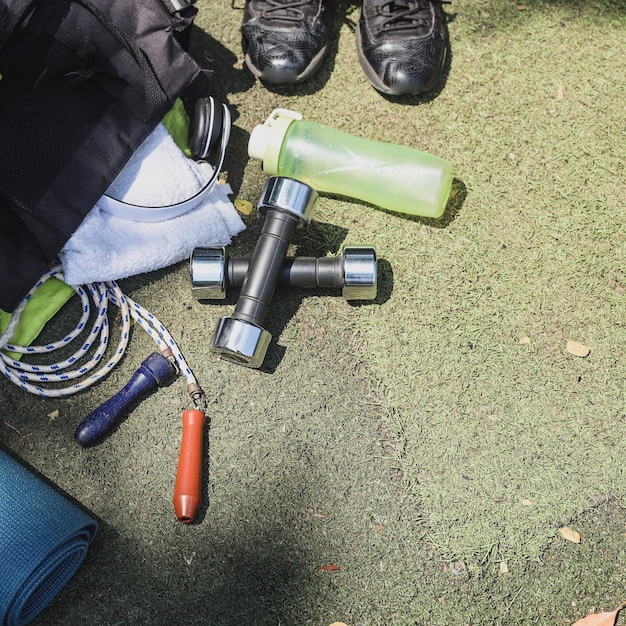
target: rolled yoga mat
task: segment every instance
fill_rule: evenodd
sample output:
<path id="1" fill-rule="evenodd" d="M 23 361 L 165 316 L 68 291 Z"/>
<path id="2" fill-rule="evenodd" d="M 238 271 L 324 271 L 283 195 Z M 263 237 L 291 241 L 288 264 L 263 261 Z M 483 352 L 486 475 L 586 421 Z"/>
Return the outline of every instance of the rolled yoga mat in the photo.
<path id="1" fill-rule="evenodd" d="M 0 449 L 0 616 L 2 626 L 17 626 L 26 624 L 45 608 L 71 578 L 82 563 L 98 528 L 97 522 L 42 480 Z"/>

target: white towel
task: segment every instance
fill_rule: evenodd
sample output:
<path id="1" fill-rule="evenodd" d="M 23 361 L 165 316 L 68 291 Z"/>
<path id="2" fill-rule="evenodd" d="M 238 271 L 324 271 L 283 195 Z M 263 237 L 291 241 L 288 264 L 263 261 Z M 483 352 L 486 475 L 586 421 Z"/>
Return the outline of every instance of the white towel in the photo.
<path id="1" fill-rule="evenodd" d="M 194 248 L 200 246 L 225 246 L 232 242 L 232 237 L 244 230 L 245 226 L 228 196 L 233 192 L 229 185 L 216 183 L 205 200 L 195 208 L 177 217 L 161 221 L 143 222 L 129 220 L 106 212 L 96 205 L 67 242 L 59 256 L 63 267 L 64 279 L 69 285 L 79 285 L 94 282 L 115 280 L 163 268 L 188 258 Z M 212 170 L 209 164 L 196 164 L 181 152 L 163 126 L 159 125 L 133 156 L 106 193 L 124 201 L 149 206 L 159 206 L 179 202 L 200 189 Z"/>

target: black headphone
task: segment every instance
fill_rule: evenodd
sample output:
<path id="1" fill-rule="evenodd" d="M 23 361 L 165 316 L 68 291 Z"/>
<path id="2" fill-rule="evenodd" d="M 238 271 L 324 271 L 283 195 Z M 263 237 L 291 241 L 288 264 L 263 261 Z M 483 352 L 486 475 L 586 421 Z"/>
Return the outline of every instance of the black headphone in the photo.
<path id="1" fill-rule="evenodd" d="M 230 136 L 232 122 L 229 110 L 225 104 L 217 102 L 212 96 L 199 98 L 196 102 L 190 121 L 188 140 L 188 145 L 193 158 L 198 161 L 208 162 L 213 168 L 212 176 L 195 195 L 181 202 L 171 205 L 156 207 L 145 207 L 124 202 L 105 194 L 98 202 L 98 206 L 107 212 L 117 216 L 140 221 L 159 221 L 180 215 L 196 207 L 208 194 L 218 178 L 223 162 L 226 149 Z"/>
<path id="2" fill-rule="evenodd" d="M 216 158 L 210 158 L 219 154 L 224 121 L 224 106 L 217 103 L 212 96 L 200 98 L 196 101 L 190 123 L 188 143 L 193 159 L 207 161 L 212 164 Z"/>

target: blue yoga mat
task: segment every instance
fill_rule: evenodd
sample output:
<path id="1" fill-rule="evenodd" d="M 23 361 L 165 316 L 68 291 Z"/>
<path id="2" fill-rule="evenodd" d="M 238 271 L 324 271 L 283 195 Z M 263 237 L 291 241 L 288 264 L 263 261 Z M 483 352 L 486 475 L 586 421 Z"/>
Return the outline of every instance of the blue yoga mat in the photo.
<path id="1" fill-rule="evenodd" d="M 28 623 L 52 600 L 71 578 L 82 563 L 98 528 L 96 521 L 5 452 L 0 449 L 0 614 L 2 626 L 20 626 Z"/>

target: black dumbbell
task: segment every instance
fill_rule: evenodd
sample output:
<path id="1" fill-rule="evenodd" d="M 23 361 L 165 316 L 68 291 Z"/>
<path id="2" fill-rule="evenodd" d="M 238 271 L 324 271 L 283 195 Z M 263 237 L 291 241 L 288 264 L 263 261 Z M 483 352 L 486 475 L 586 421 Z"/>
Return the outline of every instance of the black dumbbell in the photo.
<path id="1" fill-rule="evenodd" d="M 305 288 L 342 289 L 342 296 L 347 300 L 372 300 L 376 298 L 377 290 L 377 265 L 375 248 L 366 246 L 349 246 L 343 250 L 340 257 L 289 257 L 284 260 L 278 285 Z M 229 289 L 242 286 L 248 271 L 250 263 L 249 259 L 241 257 L 228 257 L 225 248 L 198 247 L 191 253 L 189 269 L 193 296 L 199 300 L 211 300 L 224 299 Z"/>
<path id="2" fill-rule="evenodd" d="M 261 367 L 272 335 L 262 326 L 284 264 L 287 250 L 296 228 L 301 225 L 307 225 L 319 194 L 313 188 L 293 179 L 282 177 L 270 177 L 266 182 L 258 204 L 258 210 L 266 216 L 263 227 L 249 263 L 249 269 L 241 288 L 240 294 L 233 315 L 220 318 L 211 343 L 211 349 L 227 359 L 246 366 L 256 368 Z"/>

